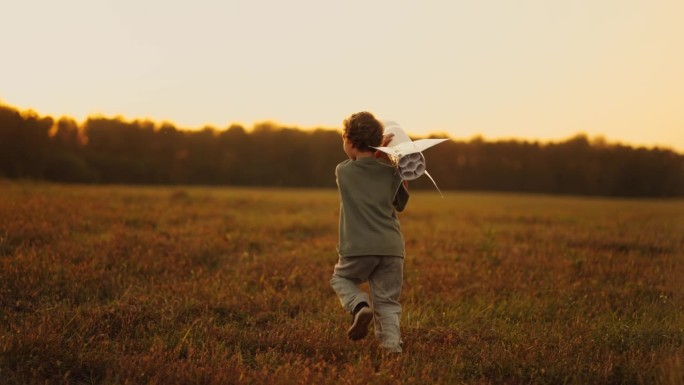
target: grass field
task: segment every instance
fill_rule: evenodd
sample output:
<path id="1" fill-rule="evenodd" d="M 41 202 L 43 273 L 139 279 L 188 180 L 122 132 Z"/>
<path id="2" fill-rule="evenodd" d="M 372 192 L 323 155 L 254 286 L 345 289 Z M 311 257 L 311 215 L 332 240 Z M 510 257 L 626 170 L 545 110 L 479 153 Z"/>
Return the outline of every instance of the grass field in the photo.
<path id="1" fill-rule="evenodd" d="M 389 358 L 380 355 L 372 338 L 351 344 L 344 336 L 349 320 L 328 284 L 336 257 L 338 201 L 335 190 L 297 190 L 172 187 L 70 186 L 46 184 L 0 182 L 0 382 L 4 384 L 314 384 L 684 384 L 684 201 L 619 200 L 503 194 L 448 193 L 414 192 L 406 212 L 400 215 L 407 248 L 402 321 L 404 355 Z"/>

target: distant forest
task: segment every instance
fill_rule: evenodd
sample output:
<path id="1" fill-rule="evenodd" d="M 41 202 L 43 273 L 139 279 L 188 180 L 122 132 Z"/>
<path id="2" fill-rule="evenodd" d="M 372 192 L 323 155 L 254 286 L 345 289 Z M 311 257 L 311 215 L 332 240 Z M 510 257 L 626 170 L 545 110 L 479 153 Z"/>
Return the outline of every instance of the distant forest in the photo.
<path id="1" fill-rule="evenodd" d="M 55 118 L 0 105 L 0 179 L 30 179 L 72 183 L 261 186 L 288 187 L 335 187 L 334 168 L 345 157 L 340 132 L 332 129 L 301 130 L 268 123 L 257 124 L 249 130 L 237 124 L 221 130 L 209 126 L 199 130 L 182 130 L 172 124 L 147 121 L 126 121 L 121 118 L 91 117 L 81 124 L 70 118 Z M 488 141 L 478 138 L 467 141 L 451 140 L 425 151 L 427 168 L 442 190 L 468 190 L 635 197 L 684 197 L 684 155 L 668 149 L 635 148 L 578 135 L 563 142 L 545 143 L 513 140 L 505 141 Z M 411 182 L 412 188 L 433 188 L 426 177 Z"/>

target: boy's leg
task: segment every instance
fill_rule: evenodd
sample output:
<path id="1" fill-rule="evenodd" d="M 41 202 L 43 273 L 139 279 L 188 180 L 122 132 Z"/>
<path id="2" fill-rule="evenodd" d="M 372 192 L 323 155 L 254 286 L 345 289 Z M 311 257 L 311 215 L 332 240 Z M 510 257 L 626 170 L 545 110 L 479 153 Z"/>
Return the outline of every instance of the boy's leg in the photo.
<path id="1" fill-rule="evenodd" d="M 373 312 L 370 307 L 369 295 L 357 286 L 366 281 L 378 262 L 378 258 L 374 257 L 356 257 L 350 258 L 340 257 L 333 274 L 331 281 L 331 285 L 337 294 L 344 309 L 353 315 L 353 322 L 347 333 L 348 338 L 352 340 L 359 340 L 365 338 L 368 333 L 368 327 L 373 317 Z"/>
<path id="2" fill-rule="evenodd" d="M 364 256 L 356 257 L 340 257 L 338 262 L 335 266 L 333 275 L 330 281 L 331 285 L 338 297 L 342 306 L 348 313 L 353 314 L 356 306 L 363 302 L 369 305 L 371 302 L 367 293 L 358 288 L 360 284 L 367 281 L 370 274 L 378 263 L 379 257 Z"/>
<path id="3" fill-rule="evenodd" d="M 369 277 L 369 281 L 375 314 L 375 333 L 376 337 L 380 342 L 380 346 L 390 352 L 402 352 L 401 345 L 400 328 L 399 324 L 402 307 L 399 301 L 403 278 L 403 257 L 384 256 L 375 270 Z"/>

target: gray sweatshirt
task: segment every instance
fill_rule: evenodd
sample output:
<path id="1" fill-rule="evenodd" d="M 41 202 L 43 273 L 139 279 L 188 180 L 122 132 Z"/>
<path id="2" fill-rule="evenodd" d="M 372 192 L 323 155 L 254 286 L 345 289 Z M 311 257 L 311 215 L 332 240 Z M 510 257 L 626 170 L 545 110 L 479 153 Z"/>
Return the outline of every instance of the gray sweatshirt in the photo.
<path id="1" fill-rule="evenodd" d="M 400 230 L 400 225 L 396 212 L 403 210 L 408 200 L 408 192 L 403 187 L 401 177 L 394 167 L 386 162 L 373 157 L 346 160 L 338 164 L 335 171 L 340 198 L 339 233 L 338 253 L 343 257 L 374 255 L 381 255 L 404 256 L 404 239 Z"/>

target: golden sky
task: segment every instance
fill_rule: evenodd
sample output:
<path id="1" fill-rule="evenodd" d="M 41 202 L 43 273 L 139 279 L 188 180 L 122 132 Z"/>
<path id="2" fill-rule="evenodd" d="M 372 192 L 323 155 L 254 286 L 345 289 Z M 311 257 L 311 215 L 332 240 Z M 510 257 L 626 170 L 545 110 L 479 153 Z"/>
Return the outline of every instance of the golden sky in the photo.
<path id="1" fill-rule="evenodd" d="M 0 20 L 3 53 L 0 62 L 0 100 L 13 106 L 55 116 L 68 115 L 81 120 L 92 114 L 171 121 L 183 128 L 198 128 L 209 124 L 222 129 L 235 122 L 247 126 L 268 120 L 302 128 L 315 127 L 337 128 L 348 114 L 361 110 L 373 111 L 379 118 L 395 120 L 414 136 L 440 131 L 460 140 L 482 135 L 487 139 L 507 138 L 561 140 L 580 132 L 633 145 L 664 146 L 684 151 L 684 0 L 496 0 L 435 1 L 219 0 L 168 1 L 156 0 L 23 0 L 5 4 Z"/>

